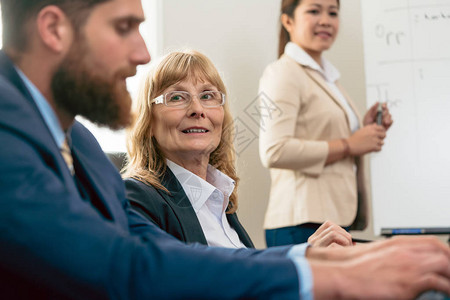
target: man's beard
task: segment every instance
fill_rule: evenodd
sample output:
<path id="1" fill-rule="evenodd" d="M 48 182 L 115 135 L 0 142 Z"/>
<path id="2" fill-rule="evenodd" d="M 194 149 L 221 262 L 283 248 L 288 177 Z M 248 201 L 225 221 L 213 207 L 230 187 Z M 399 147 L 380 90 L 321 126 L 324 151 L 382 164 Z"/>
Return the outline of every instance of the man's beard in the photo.
<path id="1" fill-rule="evenodd" d="M 73 47 L 59 67 L 52 80 L 51 86 L 56 106 L 68 114 L 73 116 L 80 115 L 100 126 L 106 126 L 112 129 L 120 129 L 129 125 L 131 118 L 131 98 L 122 80 L 124 77 L 135 75 L 135 67 L 120 70 L 110 78 L 96 74 L 94 69 L 88 62 L 88 51 L 84 50 L 86 45 L 82 45 Z"/>

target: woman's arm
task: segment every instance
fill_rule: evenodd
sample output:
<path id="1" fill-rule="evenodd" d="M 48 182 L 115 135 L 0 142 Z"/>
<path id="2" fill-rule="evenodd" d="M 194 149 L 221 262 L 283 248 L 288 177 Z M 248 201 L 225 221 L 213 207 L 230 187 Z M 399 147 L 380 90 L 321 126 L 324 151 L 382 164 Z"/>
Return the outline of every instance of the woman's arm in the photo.
<path id="1" fill-rule="evenodd" d="M 383 126 L 375 124 L 370 124 L 358 130 L 347 139 L 343 139 L 333 140 L 328 142 L 329 150 L 328 156 L 325 164 L 329 164 L 345 158 L 349 156 L 360 156 L 372 152 L 376 152 L 380 151 L 384 143 L 384 139 L 386 136 L 386 131 Z"/>
<path id="2" fill-rule="evenodd" d="M 378 126 L 375 122 L 377 113 L 378 103 L 375 103 L 366 113 L 363 121 L 364 127 L 357 131 L 347 139 L 343 139 L 328 141 L 329 153 L 325 164 L 330 164 L 334 162 L 345 158 L 348 156 L 359 156 L 367 153 L 380 151 L 384 143 L 384 139 L 386 136 L 386 131 L 390 128 L 393 123 L 392 117 L 387 107 L 386 103 L 382 104 L 382 124 Z"/>

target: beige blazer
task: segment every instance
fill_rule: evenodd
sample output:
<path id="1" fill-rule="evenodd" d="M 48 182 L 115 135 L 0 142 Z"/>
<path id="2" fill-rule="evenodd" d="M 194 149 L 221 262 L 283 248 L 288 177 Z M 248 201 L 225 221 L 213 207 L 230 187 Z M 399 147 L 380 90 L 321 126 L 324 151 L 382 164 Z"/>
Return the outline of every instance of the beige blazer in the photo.
<path id="1" fill-rule="evenodd" d="M 351 134 L 347 113 L 330 90 L 321 74 L 314 70 L 301 65 L 288 56 L 284 55 L 266 68 L 260 81 L 260 106 L 266 108 L 266 112 L 261 111 L 260 144 L 260 157 L 264 166 L 270 168 L 271 180 L 270 198 L 265 218 L 264 227 L 270 229 L 296 225 L 308 222 L 320 223 L 330 220 L 342 226 L 352 225 L 352 229 L 364 229 L 367 224 L 367 202 L 363 164 L 363 159 L 350 157 L 325 166 L 325 162 L 328 155 L 328 141 L 343 138 L 348 138 Z M 356 114 L 357 110 L 344 90 L 338 86 Z"/>

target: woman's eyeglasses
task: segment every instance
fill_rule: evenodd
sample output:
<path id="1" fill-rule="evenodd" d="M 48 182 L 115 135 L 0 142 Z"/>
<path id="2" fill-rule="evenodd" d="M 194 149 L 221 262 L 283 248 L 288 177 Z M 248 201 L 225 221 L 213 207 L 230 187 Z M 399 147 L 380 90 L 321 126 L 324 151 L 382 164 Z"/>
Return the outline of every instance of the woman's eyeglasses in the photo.
<path id="1" fill-rule="evenodd" d="M 173 91 L 161 95 L 153 99 L 151 103 L 159 104 L 163 104 L 169 107 L 178 107 L 183 108 L 189 106 L 194 96 L 188 92 L 182 91 Z M 225 94 L 217 91 L 205 91 L 197 95 L 198 99 L 200 103 L 203 107 L 217 107 L 225 105 Z"/>

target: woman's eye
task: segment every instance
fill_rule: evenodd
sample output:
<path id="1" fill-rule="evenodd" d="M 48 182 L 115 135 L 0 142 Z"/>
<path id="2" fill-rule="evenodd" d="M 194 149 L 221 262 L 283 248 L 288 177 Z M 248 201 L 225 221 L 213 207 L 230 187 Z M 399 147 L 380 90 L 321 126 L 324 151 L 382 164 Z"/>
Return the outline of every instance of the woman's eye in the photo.
<path id="1" fill-rule="evenodd" d="M 174 93 L 169 96 L 169 101 L 173 102 L 177 102 L 186 101 L 186 100 L 188 97 L 187 95 L 180 93 Z"/>
<path id="2" fill-rule="evenodd" d="M 333 17 L 337 17 L 338 16 L 338 12 L 334 11 L 335 12 L 329 12 L 329 15 Z"/>
<path id="3" fill-rule="evenodd" d="M 319 10 L 313 9 L 314 10 L 309 10 L 308 13 L 315 15 L 319 14 Z"/>
<path id="4" fill-rule="evenodd" d="M 206 100 L 214 99 L 214 95 L 211 91 L 211 93 L 206 93 L 202 94 L 201 99 Z"/>
<path id="5" fill-rule="evenodd" d="M 184 98 L 180 95 L 175 95 L 171 97 L 170 100 L 171 101 L 179 101 L 183 99 Z"/>
<path id="6" fill-rule="evenodd" d="M 220 92 L 214 91 L 206 91 L 202 93 L 201 99 L 204 100 L 221 100 L 221 96 Z"/>

